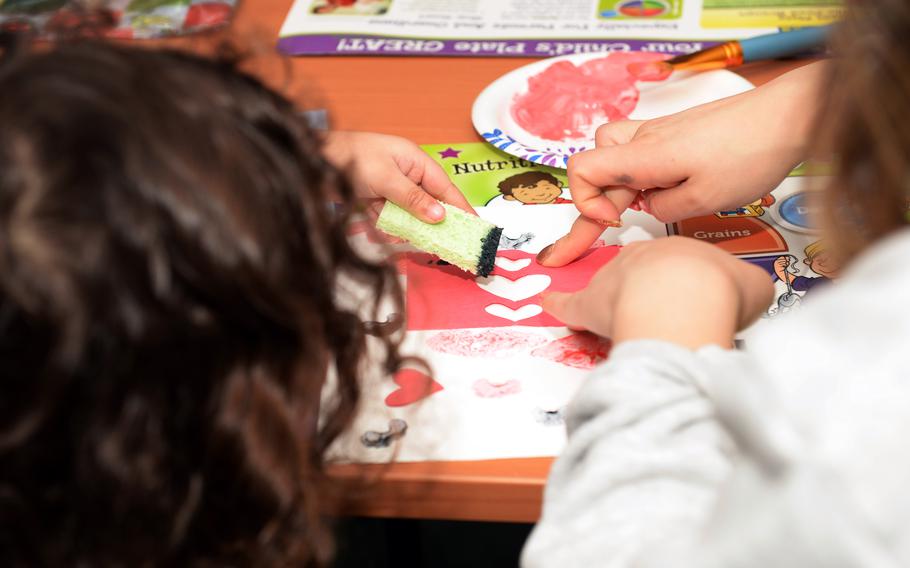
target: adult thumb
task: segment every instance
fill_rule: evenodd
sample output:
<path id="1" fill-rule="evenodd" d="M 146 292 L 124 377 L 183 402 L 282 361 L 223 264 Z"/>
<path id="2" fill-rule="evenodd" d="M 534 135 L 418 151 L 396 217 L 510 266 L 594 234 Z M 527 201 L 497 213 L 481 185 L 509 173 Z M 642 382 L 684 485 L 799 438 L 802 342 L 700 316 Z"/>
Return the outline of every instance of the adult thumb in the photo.
<path id="1" fill-rule="evenodd" d="M 657 219 L 665 223 L 677 222 L 683 219 L 709 214 L 715 211 L 704 197 L 705 193 L 702 188 L 690 181 L 686 181 L 676 186 L 664 189 L 655 189 L 646 191 L 644 195 L 644 209 Z"/>

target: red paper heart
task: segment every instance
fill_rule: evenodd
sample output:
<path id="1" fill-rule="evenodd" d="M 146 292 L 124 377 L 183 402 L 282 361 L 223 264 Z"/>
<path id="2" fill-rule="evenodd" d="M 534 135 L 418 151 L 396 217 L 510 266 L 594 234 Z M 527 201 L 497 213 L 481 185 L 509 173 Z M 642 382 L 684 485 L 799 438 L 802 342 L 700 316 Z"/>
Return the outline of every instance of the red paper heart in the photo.
<path id="1" fill-rule="evenodd" d="M 517 310 L 526 305 L 539 304 L 539 299 L 531 298 L 516 302 L 489 293 L 477 286 L 473 276 L 453 266 L 440 266 L 432 255 L 418 254 L 407 254 L 403 263 L 407 277 L 407 329 L 412 330 L 439 330 L 520 326 L 562 326 L 560 322 L 545 312 L 517 322 L 488 313 L 485 308 L 491 304 L 501 304 L 512 310 Z M 497 266 L 492 274 L 515 280 L 531 274 L 543 274 L 549 276 L 552 281 L 547 291 L 575 292 L 585 287 L 596 272 L 619 253 L 620 247 L 611 246 L 591 250 L 573 263 L 561 268 L 543 267 L 534 261 L 534 255 L 517 250 L 499 251 L 499 256 L 512 260 L 531 259 L 529 265 L 517 271 L 506 271 Z"/>
<path id="2" fill-rule="evenodd" d="M 387 396 L 385 400 L 386 405 L 392 407 L 398 407 L 412 404 L 437 392 L 443 390 L 443 386 L 422 372 L 412 369 L 405 369 L 398 372 L 394 377 L 394 381 L 400 388 Z"/>

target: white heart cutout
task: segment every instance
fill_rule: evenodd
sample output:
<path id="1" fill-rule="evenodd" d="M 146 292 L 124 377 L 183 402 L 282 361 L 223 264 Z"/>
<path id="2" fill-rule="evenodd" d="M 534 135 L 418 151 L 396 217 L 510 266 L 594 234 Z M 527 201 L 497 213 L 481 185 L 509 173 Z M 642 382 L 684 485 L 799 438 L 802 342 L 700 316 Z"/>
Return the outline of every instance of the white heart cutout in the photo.
<path id="1" fill-rule="evenodd" d="M 526 275 L 516 280 L 512 280 L 503 276 L 496 275 L 484 278 L 479 278 L 475 281 L 479 287 L 485 291 L 494 295 L 516 302 L 532 297 L 547 289 L 551 283 L 551 277 L 542 274 Z"/>
<path id="2" fill-rule="evenodd" d="M 485 311 L 491 315 L 501 318 L 516 322 L 530 318 L 540 314 L 544 311 L 541 306 L 536 304 L 526 304 L 515 310 L 501 304 L 492 304 L 485 307 Z"/>
<path id="3" fill-rule="evenodd" d="M 526 258 L 522 259 L 513 260 L 503 257 L 496 257 L 494 261 L 495 265 L 507 271 L 513 272 L 521 270 L 525 268 L 531 264 L 531 259 Z"/>

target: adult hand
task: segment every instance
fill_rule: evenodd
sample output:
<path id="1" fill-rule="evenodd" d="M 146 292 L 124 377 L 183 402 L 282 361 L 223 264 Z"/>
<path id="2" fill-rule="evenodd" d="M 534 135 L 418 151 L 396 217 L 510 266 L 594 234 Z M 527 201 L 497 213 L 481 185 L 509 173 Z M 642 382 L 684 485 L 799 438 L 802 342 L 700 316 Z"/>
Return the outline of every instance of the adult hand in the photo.
<path id="1" fill-rule="evenodd" d="M 577 154 L 568 162 L 568 180 L 574 203 L 582 214 L 568 235 L 541 253 L 538 260 L 546 266 L 560 266 L 572 261 L 589 248 L 607 226 L 616 226 L 622 211 L 636 203 L 661 221 L 669 222 L 741 206 L 762 196 L 776 187 L 807 154 L 825 63 L 817 63 L 794 70 L 757 89 L 668 116 L 648 121 L 626 121 L 607 124 L 597 129 L 595 149 Z"/>
<path id="2" fill-rule="evenodd" d="M 730 346 L 736 331 L 754 321 L 770 304 L 773 297 L 773 286 L 767 273 L 759 267 L 738 259 L 715 246 L 685 237 L 671 237 L 648 242 L 635 243 L 624 248 L 618 256 L 598 271 L 586 288 L 576 293 L 549 293 L 543 299 L 543 309 L 570 327 L 588 330 L 619 342 L 638 339 L 653 339 L 669 341 L 693 349 L 708 344 Z"/>
<path id="3" fill-rule="evenodd" d="M 445 211 L 438 201 L 450 204 L 472 214 L 476 214 L 466 198 L 450 180 L 443 169 L 415 144 L 400 137 L 364 132 L 331 132 L 326 137 L 323 153 L 328 161 L 348 174 L 358 194 L 364 198 L 381 198 L 390 200 L 425 222 L 436 223 L 444 219 Z"/>

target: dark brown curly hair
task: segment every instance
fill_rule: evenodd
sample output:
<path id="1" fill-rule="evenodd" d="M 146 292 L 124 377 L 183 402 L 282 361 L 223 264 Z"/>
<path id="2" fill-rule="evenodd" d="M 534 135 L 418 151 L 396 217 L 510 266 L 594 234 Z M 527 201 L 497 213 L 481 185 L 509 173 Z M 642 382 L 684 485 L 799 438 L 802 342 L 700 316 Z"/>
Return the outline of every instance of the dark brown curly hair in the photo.
<path id="1" fill-rule="evenodd" d="M 910 94 L 910 3 L 906 0 L 879 0 L 869 2 L 849 1 L 845 20 L 841 23 L 832 43 L 837 58 L 832 65 L 822 92 L 827 93 L 819 118 L 819 154 L 836 158 L 835 174 L 827 194 L 829 224 L 838 250 L 852 256 L 879 239 L 908 224 L 907 212 L 910 199 L 910 127 L 906 115 Z"/>
<path id="2" fill-rule="evenodd" d="M 327 521 L 335 494 L 323 468 L 327 447 L 350 424 L 359 400 L 359 380 L 367 367 L 365 329 L 359 314 L 376 315 L 378 299 L 390 295 L 400 307 L 401 294 L 394 270 L 354 252 L 345 233 L 354 197 L 349 181 L 322 158 L 319 138 L 303 124 L 291 103 L 238 70 L 235 59 L 206 59 L 174 51 L 156 51 L 84 41 L 25 53 L 4 42 L 0 74 L 0 560 L 5 566 L 321 565 L 333 556 L 331 529 Z M 370 357 L 390 371 L 399 366 L 397 339 L 382 336 Z M 340 282 L 373 291 L 363 307 L 339 297 Z"/>

